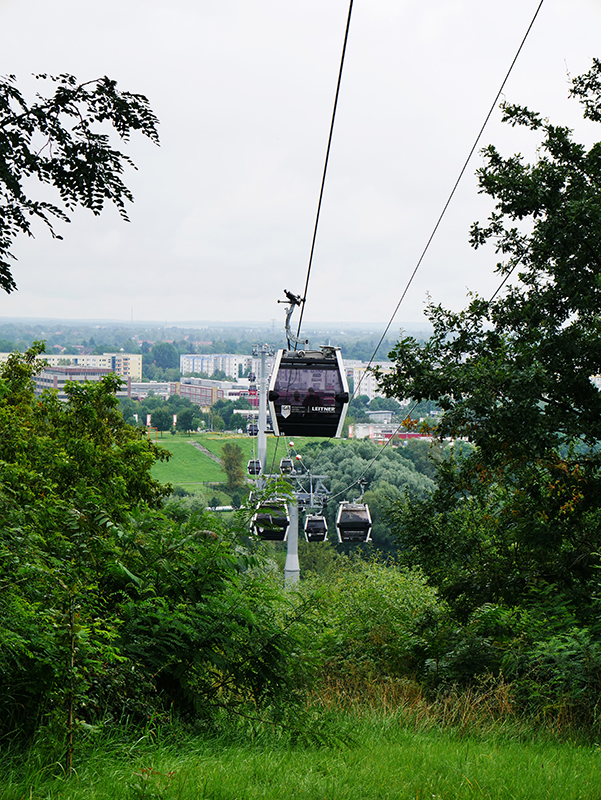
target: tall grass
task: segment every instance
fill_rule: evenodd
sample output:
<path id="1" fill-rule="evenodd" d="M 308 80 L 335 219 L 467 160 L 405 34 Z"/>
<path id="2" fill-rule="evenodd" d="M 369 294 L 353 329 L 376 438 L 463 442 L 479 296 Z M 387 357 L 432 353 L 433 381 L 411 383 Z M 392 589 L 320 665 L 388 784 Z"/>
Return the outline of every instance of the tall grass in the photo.
<path id="1" fill-rule="evenodd" d="M 600 755 L 598 748 L 555 741 L 548 735 L 520 734 L 501 728 L 486 736 L 469 734 L 458 725 L 437 726 L 431 710 L 408 725 L 407 710 L 385 713 L 357 705 L 356 712 L 337 710 L 341 730 L 348 732 L 346 745 L 337 736 L 330 745 L 298 746 L 228 739 L 208 738 L 163 730 L 149 731 L 135 738 L 91 740 L 72 777 L 58 771 L 5 760 L 0 770 L 0 796 L 5 800 L 202 800 L 284 800 L 373 800 L 397 798 L 527 800 L 559 799 L 566 800 L 597 800 L 601 795 Z"/>
<path id="2" fill-rule="evenodd" d="M 375 716 L 394 719 L 402 726 L 423 732 L 434 731 L 452 731 L 454 736 L 460 735 L 479 736 L 501 735 L 506 738 L 521 737 L 531 738 L 538 727 L 538 721 L 521 716 L 516 710 L 513 695 L 513 687 L 501 678 L 483 680 L 478 687 L 471 687 L 461 691 L 454 689 L 430 698 L 418 683 L 406 678 L 379 678 L 375 675 L 366 680 L 365 675 L 357 676 L 350 675 L 343 678 L 337 676 L 325 677 L 311 694 L 310 702 L 328 711 L 343 710 L 357 718 L 371 718 Z M 560 738 L 573 732 L 564 730 L 554 730 L 554 735 Z"/>

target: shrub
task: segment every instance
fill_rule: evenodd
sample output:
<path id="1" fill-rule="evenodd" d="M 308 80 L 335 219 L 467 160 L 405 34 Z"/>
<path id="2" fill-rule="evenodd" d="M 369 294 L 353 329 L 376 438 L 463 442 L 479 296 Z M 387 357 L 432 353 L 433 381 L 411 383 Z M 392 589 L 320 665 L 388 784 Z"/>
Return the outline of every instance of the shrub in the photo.
<path id="1" fill-rule="evenodd" d="M 421 571 L 407 569 L 373 558 L 369 561 L 358 559 L 339 560 L 332 577 L 323 582 L 323 624 L 319 645 L 326 669 L 342 673 L 354 672 L 367 676 L 375 674 L 390 676 L 410 675 L 416 670 L 415 645 L 416 630 L 423 615 L 436 613 L 440 605 L 435 588 L 429 587 Z"/>

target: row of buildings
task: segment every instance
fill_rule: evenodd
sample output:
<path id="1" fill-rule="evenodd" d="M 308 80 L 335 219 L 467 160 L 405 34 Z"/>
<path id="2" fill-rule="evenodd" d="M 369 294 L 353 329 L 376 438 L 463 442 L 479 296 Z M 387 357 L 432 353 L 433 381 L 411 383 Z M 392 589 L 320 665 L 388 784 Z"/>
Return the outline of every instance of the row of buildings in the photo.
<path id="1" fill-rule="evenodd" d="M 167 397 L 174 393 L 187 398 L 195 405 L 207 410 L 219 399 L 234 400 L 247 396 L 253 406 L 258 404 L 255 387 L 244 375 L 251 373 L 258 374 L 261 360 L 250 355 L 226 354 L 185 354 L 180 356 L 180 371 L 185 377 L 175 382 L 142 382 L 142 355 L 117 352 L 98 355 L 66 355 L 46 354 L 42 357 L 48 365 L 36 378 L 36 390 L 40 393 L 45 389 L 55 389 L 64 400 L 64 385 L 66 381 L 98 381 L 105 375 L 113 373 L 123 378 L 123 386 L 119 394 L 141 400 L 151 391 L 156 395 Z M 349 384 L 356 395 L 366 395 L 371 399 L 381 394 L 378 389 L 375 376 L 365 363 L 358 361 L 345 361 L 344 366 Z M 217 380 L 193 377 L 193 373 L 203 373 L 211 375 L 219 371 L 235 380 Z M 381 362 L 377 364 L 384 373 L 393 366 L 387 362 Z M 0 364 L 6 361 L 10 354 L 0 352 Z M 267 369 L 270 374 L 273 361 L 267 358 Z"/>
<path id="2" fill-rule="evenodd" d="M 238 380 L 250 372 L 257 375 L 259 371 L 260 359 L 249 355 L 225 354 L 185 354 L 180 356 L 180 372 L 185 376 L 202 373 L 210 376 L 219 371 L 226 375 Z M 378 366 L 384 374 L 394 366 L 389 362 L 374 362 L 369 370 L 366 363 L 355 360 L 345 360 L 344 365 L 348 382 L 356 395 L 367 395 L 370 400 L 377 396 L 382 396 L 371 368 Z M 268 358 L 266 364 L 270 374 L 273 362 Z M 182 384 L 192 378 L 183 377 Z"/>

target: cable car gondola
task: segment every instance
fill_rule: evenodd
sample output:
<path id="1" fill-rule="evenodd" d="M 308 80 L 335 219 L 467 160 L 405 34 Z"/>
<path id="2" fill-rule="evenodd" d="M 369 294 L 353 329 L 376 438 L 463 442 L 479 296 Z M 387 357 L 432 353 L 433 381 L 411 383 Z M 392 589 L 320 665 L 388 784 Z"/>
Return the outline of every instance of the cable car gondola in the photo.
<path id="1" fill-rule="evenodd" d="M 353 543 L 359 543 L 371 541 L 370 535 L 372 524 L 368 505 L 361 503 L 341 502 L 339 506 L 336 524 L 340 543 L 348 542 Z"/>
<path id="2" fill-rule="evenodd" d="M 271 378 L 268 397 L 270 414 L 275 435 L 321 437 L 340 437 L 349 402 L 348 386 L 339 348 L 324 346 L 320 351 L 300 351 L 281 350 L 277 352 Z"/>
<path id="3" fill-rule="evenodd" d="M 295 472 L 294 462 L 292 458 L 288 457 L 283 457 L 280 462 L 280 472 L 283 474 L 290 474 Z"/>
<path id="4" fill-rule="evenodd" d="M 257 511 L 251 521 L 251 529 L 260 539 L 268 541 L 286 541 L 289 527 L 289 518 L 285 501 L 276 499 L 261 503 Z"/>
<path id="5" fill-rule="evenodd" d="M 261 464 L 260 460 L 256 459 L 251 459 L 248 461 L 247 468 L 248 474 L 254 476 L 261 474 Z"/>
<path id="6" fill-rule="evenodd" d="M 304 530 L 306 541 L 310 543 L 315 542 L 324 542 L 327 538 L 327 525 L 325 517 L 320 515 L 306 515 Z"/>

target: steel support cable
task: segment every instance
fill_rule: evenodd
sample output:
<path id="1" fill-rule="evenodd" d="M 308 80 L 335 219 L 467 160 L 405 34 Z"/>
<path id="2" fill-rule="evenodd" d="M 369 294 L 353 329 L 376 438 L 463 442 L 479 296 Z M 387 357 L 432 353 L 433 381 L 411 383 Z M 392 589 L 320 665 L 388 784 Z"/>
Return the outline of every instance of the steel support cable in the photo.
<path id="1" fill-rule="evenodd" d="M 381 454 L 386 448 L 400 432 L 400 430 L 405 422 L 401 422 L 391 436 L 385 443 L 382 448 L 372 460 L 368 464 L 358 478 L 347 487 L 334 495 L 327 500 L 334 499 L 347 491 L 362 479 L 371 465 L 377 461 Z M 512 268 L 503 278 L 501 282 L 487 302 L 491 303 L 503 287 L 519 263 L 519 261 L 514 264 Z M 405 419 L 410 418 L 411 414 L 419 403 L 414 401 L 406 415 Z"/>
<path id="2" fill-rule="evenodd" d="M 372 355 L 365 371 L 353 393 L 351 400 L 355 397 L 365 375 L 386 335 L 415 276 L 425 256 L 464 173 L 486 126 L 495 108 L 499 98 L 532 28 L 544 1 L 540 0 L 539 4 L 498 91 L 481 128 L 438 219 L 400 298 L 388 324 Z M 332 500 L 344 494 L 361 480 L 368 470 L 399 432 L 403 424 L 401 423 L 379 452 L 368 464 L 358 478 L 345 488 L 328 499 Z M 517 262 L 505 276 L 489 300 L 489 304 L 495 298 L 517 266 Z M 409 417 L 418 404 L 414 402 L 407 415 Z"/>
<path id="3" fill-rule="evenodd" d="M 297 337 L 300 336 L 300 332 L 307 294 L 313 258 L 324 190 L 336 114 L 348 38 L 353 5 L 353 0 L 350 0 L 338 78 L 333 109 L 328 140 L 324 166 L 321 184 L 314 228 L 306 279 L 302 299 L 297 331 Z M 295 342 L 294 348 L 298 347 Z"/>
<path id="4" fill-rule="evenodd" d="M 377 352 L 390 328 L 424 258 L 449 206 L 454 195 L 481 138 L 485 128 L 494 111 L 505 86 L 543 4 L 544 0 L 540 0 L 538 6 L 497 93 L 457 178 L 414 269 L 410 276 L 391 317 L 368 363 L 367 370 L 375 358 Z M 363 379 L 363 376 L 353 394 L 353 399 Z"/>

